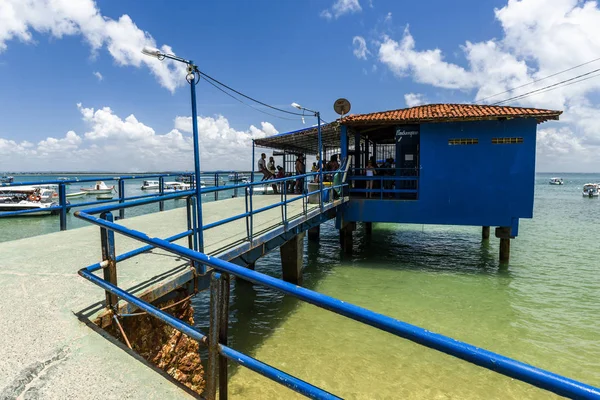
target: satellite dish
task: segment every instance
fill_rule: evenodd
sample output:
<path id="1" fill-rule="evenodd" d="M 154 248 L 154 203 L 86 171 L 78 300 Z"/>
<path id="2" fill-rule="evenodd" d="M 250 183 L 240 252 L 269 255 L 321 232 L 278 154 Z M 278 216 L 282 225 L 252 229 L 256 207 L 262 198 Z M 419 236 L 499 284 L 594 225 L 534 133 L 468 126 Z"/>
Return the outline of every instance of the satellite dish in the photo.
<path id="1" fill-rule="evenodd" d="M 350 102 L 346 99 L 344 98 L 340 98 L 334 102 L 334 106 L 333 107 L 335 112 L 340 115 L 342 116 L 346 114 L 350 111 L 351 107 L 351 106 Z"/>

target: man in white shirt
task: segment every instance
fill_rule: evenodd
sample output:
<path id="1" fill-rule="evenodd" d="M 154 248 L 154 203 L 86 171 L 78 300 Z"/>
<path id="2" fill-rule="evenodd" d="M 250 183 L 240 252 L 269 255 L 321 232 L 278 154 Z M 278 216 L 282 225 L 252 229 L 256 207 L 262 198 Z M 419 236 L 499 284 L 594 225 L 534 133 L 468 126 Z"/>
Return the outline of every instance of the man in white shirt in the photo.
<path id="1" fill-rule="evenodd" d="M 263 178 L 260 180 L 263 181 L 268 179 L 271 177 L 271 173 L 268 170 L 266 164 L 266 154 L 262 153 L 260 158 L 258 162 L 258 166 L 259 172 L 263 173 Z"/>

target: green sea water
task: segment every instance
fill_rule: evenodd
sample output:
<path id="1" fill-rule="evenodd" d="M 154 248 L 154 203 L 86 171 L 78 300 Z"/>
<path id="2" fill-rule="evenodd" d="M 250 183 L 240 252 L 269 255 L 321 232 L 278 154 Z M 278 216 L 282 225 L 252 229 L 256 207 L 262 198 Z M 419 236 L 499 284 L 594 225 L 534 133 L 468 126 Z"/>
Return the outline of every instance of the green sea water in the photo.
<path id="1" fill-rule="evenodd" d="M 583 183 L 600 181 L 600 176 L 581 174 L 563 175 L 565 186 L 548 185 L 550 175 L 538 174 L 536 184 L 534 219 L 521 221 L 519 237 L 512 241 L 510 266 L 506 269 L 498 266 L 498 239 L 492 238 L 488 244 L 481 244 L 481 227 L 470 227 L 375 224 L 371 237 L 366 236 L 360 224 L 355 234 L 353 256 L 340 254 L 337 231 L 329 223 L 322 227 L 320 244 L 306 243 L 304 281 L 306 287 L 431 330 L 596 386 L 600 386 L 600 200 L 581 197 Z M 551 397 L 549 393 L 336 315 L 262 287 L 239 281 L 234 286 L 231 307 L 230 342 L 233 347 L 273 366 L 347 399 L 390 399 L 407 398 L 430 399 L 543 399 Z M 244 368 L 231 368 L 230 393 L 233 399 L 283 399 L 300 397 L 285 388 Z M 280 277 L 279 256 L 276 252 L 257 262 L 257 271 Z M 198 303 L 196 321 L 206 331 L 207 310 Z"/>
<path id="2" fill-rule="evenodd" d="M 549 174 L 538 174 L 536 179 L 534 219 L 521 221 L 519 236 L 511 243 L 511 260 L 508 268 L 498 267 L 498 240 L 492 237 L 489 243 L 481 243 L 481 227 L 375 224 L 370 238 L 359 223 L 354 236 L 354 254 L 348 257 L 340 253 L 338 235 L 331 222 L 322 226 L 320 243 L 306 243 L 305 254 L 304 286 L 422 327 L 596 386 L 600 386 L 600 235 L 600 199 L 583 198 L 580 191 L 584 183 L 600 181 L 600 174 L 563 174 L 565 186 L 548 185 Z M 232 289 L 229 345 L 346 399 L 472 399 L 495 398 L 503 399 L 550 398 L 549 393 L 325 311 L 263 287 L 236 280 Z M 299 397 L 289 390 L 246 369 L 230 367 L 230 396 L 241 399 L 286 399 Z M 0 219 L 0 241 L 58 230 L 56 217 Z M 280 277 L 279 252 L 273 252 L 257 262 L 257 271 Z M 205 332 L 208 319 L 206 291 L 195 300 L 196 325 Z M 157 205 L 127 211 L 129 216 L 156 211 Z M 132 182 L 125 191 L 132 196 L 137 190 Z M 182 206 L 169 201 L 167 207 Z"/>

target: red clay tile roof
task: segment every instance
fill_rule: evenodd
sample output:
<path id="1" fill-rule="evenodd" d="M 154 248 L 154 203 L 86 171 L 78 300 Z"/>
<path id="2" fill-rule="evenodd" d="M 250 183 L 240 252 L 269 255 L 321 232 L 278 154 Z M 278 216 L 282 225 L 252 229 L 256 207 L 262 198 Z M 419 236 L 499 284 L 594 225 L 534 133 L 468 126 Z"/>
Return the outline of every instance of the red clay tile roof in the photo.
<path id="1" fill-rule="evenodd" d="M 342 123 L 346 125 L 381 124 L 399 124 L 437 122 L 450 122 L 484 120 L 494 120 L 508 118 L 535 118 L 540 123 L 549 120 L 558 120 L 562 111 L 518 107 L 468 104 L 429 104 L 409 108 L 366 114 L 350 115 L 343 118 Z"/>

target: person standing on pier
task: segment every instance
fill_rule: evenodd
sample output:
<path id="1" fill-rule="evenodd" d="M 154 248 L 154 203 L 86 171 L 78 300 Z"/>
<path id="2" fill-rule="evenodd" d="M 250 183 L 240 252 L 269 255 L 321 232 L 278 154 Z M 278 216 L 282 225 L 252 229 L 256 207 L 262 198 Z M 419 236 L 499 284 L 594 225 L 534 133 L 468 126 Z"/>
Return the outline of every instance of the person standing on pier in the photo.
<path id="1" fill-rule="evenodd" d="M 267 165 L 267 168 L 271 176 L 269 177 L 275 177 L 276 173 L 276 169 L 275 164 L 274 157 L 271 156 Z"/>
<path id="2" fill-rule="evenodd" d="M 296 175 L 304 175 L 305 173 L 305 167 L 302 155 L 299 155 L 296 161 L 295 170 L 296 168 Z M 296 179 L 295 192 L 298 193 L 302 193 L 303 189 L 303 186 L 304 180 L 302 177 Z"/>
<path id="3" fill-rule="evenodd" d="M 375 168 L 373 164 L 373 161 L 369 160 L 367 165 L 366 172 L 366 176 L 369 177 L 374 177 L 375 172 Z M 367 198 L 371 198 L 373 193 L 372 194 L 373 186 L 373 179 L 370 179 L 366 181 L 366 189 L 369 190 L 366 195 Z"/>

